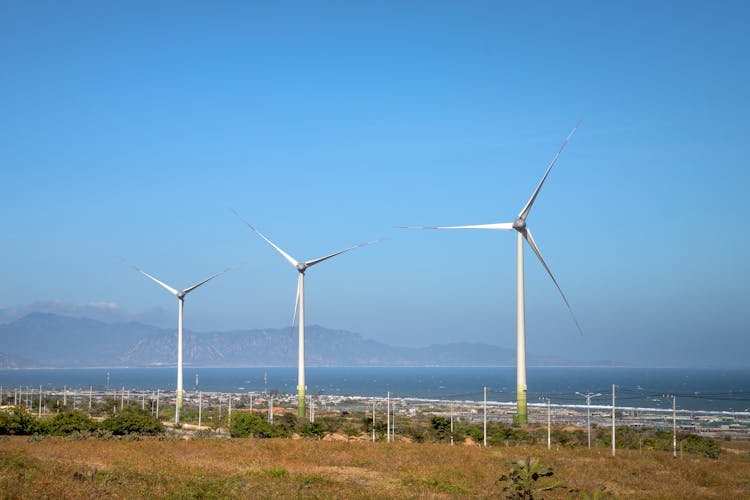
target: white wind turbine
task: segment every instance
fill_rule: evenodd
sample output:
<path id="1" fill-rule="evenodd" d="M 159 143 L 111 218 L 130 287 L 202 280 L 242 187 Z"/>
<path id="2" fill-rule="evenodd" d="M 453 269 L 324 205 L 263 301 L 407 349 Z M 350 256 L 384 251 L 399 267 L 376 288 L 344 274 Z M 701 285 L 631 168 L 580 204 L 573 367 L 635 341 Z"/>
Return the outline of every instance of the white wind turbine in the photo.
<path id="1" fill-rule="evenodd" d="M 517 423 L 522 424 L 527 424 L 527 404 L 525 318 L 524 287 L 523 240 L 525 239 L 536 255 L 555 285 L 563 299 L 581 335 L 582 330 L 566 297 L 550 269 L 544 260 L 527 226 L 526 220 L 541 188 L 555 163 L 570 139 L 576 131 L 581 122 L 578 123 L 566 138 L 550 163 L 544 175 L 526 204 L 513 222 L 460 226 L 399 226 L 399 228 L 438 229 L 471 229 L 502 230 L 506 231 L 515 230 L 517 234 Z"/>
<path id="2" fill-rule="evenodd" d="M 317 264 L 344 253 L 377 242 L 373 241 L 362 243 L 333 253 L 320 258 L 302 262 L 297 261 L 288 254 L 241 217 L 237 212 L 233 210 L 236 216 L 284 257 L 298 272 L 298 282 L 294 317 L 296 317 L 297 306 L 299 309 L 298 344 L 298 417 L 305 417 L 305 393 L 306 389 L 305 378 L 304 329 L 305 329 L 304 306 L 304 281 L 305 271 L 309 268 Z"/>
<path id="3" fill-rule="evenodd" d="M 199 287 L 218 276 L 225 273 L 232 268 L 227 268 L 222 271 L 211 276 L 202 281 L 182 290 L 177 290 L 164 283 L 153 276 L 145 272 L 136 266 L 133 266 L 136 271 L 149 278 L 167 290 L 178 298 L 178 356 L 177 379 L 176 409 L 175 412 L 175 423 L 179 425 L 180 419 L 180 414 L 183 404 L 183 306 L 185 296 Z"/>

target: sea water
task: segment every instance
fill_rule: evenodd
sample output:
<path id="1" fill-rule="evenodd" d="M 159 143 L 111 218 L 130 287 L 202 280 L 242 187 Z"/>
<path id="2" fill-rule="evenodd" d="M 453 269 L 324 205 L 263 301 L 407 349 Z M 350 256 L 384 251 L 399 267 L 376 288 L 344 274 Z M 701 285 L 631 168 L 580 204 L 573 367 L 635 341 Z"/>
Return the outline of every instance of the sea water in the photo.
<path id="1" fill-rule="evenodd" d="M 555 404 L 583 404 L 586 400 L 575 393 L 589 392 L 602 394 L 592 400 L 592 404 L 611 405 L 612 383 L 616 386 L 617 406 L 672 408 L 672 394 L 677 395 L 678 409 L 721 411 L 750 411 L 750 369 L 612 368 L 532 368 L 527 372 L 528 398 L 530 404 L 548 398 Z M 488 400 L 510 403 L 515 400 L 516 375 L 514 367 L 309 367 L 306 371 L 308 394 L 343 396 L 385 397 L 388 391 L 393 397 L 477 401 L 482 399 L 484 386 L 488 388 Z M 108 368 L 0 370 L 0 385 L 6 393 L 17 387 L 57 389 L 63 388 L 84 390 L 92 386 L 96 389 L 161 390 L 174 390 L 176 386 L 176 367 L 166 368 Z M 254 393 L 273 391 L 296 395 L 297 371 L 296 367 L 208 368 L 185 367 L 184 372 L 184 389 L 215 392 Z"/>

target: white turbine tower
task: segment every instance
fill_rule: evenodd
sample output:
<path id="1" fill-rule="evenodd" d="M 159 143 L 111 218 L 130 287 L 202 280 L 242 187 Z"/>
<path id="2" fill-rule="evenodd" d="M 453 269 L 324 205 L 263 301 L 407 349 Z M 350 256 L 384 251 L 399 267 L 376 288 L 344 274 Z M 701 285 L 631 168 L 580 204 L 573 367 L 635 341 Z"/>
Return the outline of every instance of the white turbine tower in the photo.
<path id="1" fill-rule="evenodd" d="M 570 139 L 576 131 L 581 122 L 578 123 L 566 138 L 550 163 L 544 175 L 526 204 L 513 222 L 460 226 L 399 226 L 399 228 L 438 229 L 474 229 L 516 231 L 517 235 L 517 423 L 522 424 L 527 424 L 527 404 L 525 318 L 524 288 L 523 239 L 528 243 L 547 272 L 561 295 L 578 329 L 582 333 L 581 328 L 566 297 L 550 269 L 544 260 L 535 242 L 527 225 L 526 220 L 541 188 L 560 155 Z"/>
<path id="2" fill-rule="evenodd" d="M 175 414 L 175 423 L 179 425 L 180 419 L 180 414 L 183 403 L 183 306 L 185 296 L 199 287 L 218 276 L 232 269 L 228 267 L 221 272 L 215 274 L 192 286 L 182 290 L 177 290 L 164 283 L 153 276 L 145 272 L 136 266 L 133 266 L 135 270 L 152 280 L 177 297 L 178 301 L 178 356 L 177 379 L 176 409 Z"/>
<path id="3" fill-rule="evenodd" d="M 298 344 L 298 417 L 305 417 L 305 393 L 306 389 L 305 378 L 305 365 L 304 336 L 305 327 L 304 306 L 304 281 L 305 271 L 309 268 L 317 264 L 349 251 L 377 242 L 378 241 L 365 242 L 333 253 L 320 258 L 302 262 L 297 261 L 288 254 L 241 217 L 234 209 L 233 211 L 248 227 L 262 238 L 284 257 L 298 272 L 298 278 L 297 293 L 295 301 L 295 312 L 294 317 L 296 317 L 297 306 L 299 309 Z"/>

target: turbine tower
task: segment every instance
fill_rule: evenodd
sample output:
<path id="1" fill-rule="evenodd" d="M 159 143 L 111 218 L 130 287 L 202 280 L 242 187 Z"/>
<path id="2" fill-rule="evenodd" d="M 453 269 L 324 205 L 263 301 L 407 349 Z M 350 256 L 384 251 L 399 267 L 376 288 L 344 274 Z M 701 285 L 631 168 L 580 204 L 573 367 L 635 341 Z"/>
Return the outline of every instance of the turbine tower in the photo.
<path id="1" fill-rule="evenodd" d="M 155 282 L 177 297 L 178 301 L 178 356 L 177 379 L 177 389 L 176 400 L 175 421 L 176 425 L 180 423 L 180 415 L 183 404 L 183 351 L 182 347 L 183 343 L 183 306 L 185 296 L 199 287 L 218 276 L 225 273 L 232 268 L 227 268 L 220 272 L 211 276 L 204 280 L 194 285 L 183 290 L 177 290 L 164 283 L 153 276 L 145 272 L 136 266 L 133 266 L 136 271 L 142 274 Z"/>
<path id="2" fill-rule="evenodd" d="M 564 141 L 552 160 L 538 185 L 526 204 L 513 222 L 459 226 L 399 226 L 399 228 L 414 229 L 472 229 L 516 231 L 517 239 L 517 380 L 517 422 L 522 425 L 527 423 L 527 404 L 525 319 L 523 241 L 527 242 L 552 280 L 563 299 L 581 335 L 582 330 L 563 291 L 542 256 L 527 225 L 526 220 L 541 189 L 556 161 L 579 126 L 581 122 L 579 121 Z"/>
<path id="3" fill-rule="evenodd" d="M 306 389 L 305 378 L 305 354 L 304 347 L 305 319 L 304 315 L 305 311 L 304 306 L 304 277 L 307 269 L 317 264 L 349 251 L 378 242 L 377 241 L 365 242 L 333 253 L 320 258 L 302 262 L 297 261 L 288 254 L 241 217 L 237 212 L 233 210 L 236 216 L 245 223 L 248 227 L 269 244 L 288 262 L 298 271 L 298 281 L 296 298 L 295 303 L 295 318 L 297 309 L 299 306 L 298 345 L 298 417 L 305 417 L 305 393 Z"/>

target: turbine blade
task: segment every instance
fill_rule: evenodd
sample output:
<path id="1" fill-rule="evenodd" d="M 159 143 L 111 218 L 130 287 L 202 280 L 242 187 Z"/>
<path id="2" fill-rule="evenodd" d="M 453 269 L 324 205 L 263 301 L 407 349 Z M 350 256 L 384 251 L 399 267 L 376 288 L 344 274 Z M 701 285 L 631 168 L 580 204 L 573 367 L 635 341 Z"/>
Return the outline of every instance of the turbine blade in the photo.
<path id="1" fill-rule="evenodd" d="M 582 329 L 573 311 L 571 306 L 549 267 L 544 260 L 532 236 L 530 231 L 527 226 L 522 232 L 522 234 L 542 264 L 558 290 L 564 301 L 572 317 L 580 334 L 583 335 Z"/>
<path id="2" fill-rule="evenodd" d="M 423 229 L 427 230 L 450 229 L 478 229 L 501 230 L 513 230 L 513 223 L 494 223 L 492 224 L 469 225 L 463 226 L 395 226 L 395 228 L 402 229 Z"/>
<path id="3" fill-rule="evenodd" d="M 582 118 L 576 125 L 566 138 L 550 163 L 544 175 L 533 193 L 531 197 L 521 211 L 518 217 L 525 220 L 529 213 L 534 203 L 541 188 L 558 158 L 575 132 L 582 122 Z"/>
<path id="4" fill-rule="evenodd" d="M 234 214 L 253 231 L 261 237 L 275 249 L 291 264 L 296 267 L 300 263 L 293 258 L 269 239 L 265 236 L 253 226 L 246 221 L 233 209 L 231 209 Z"/>
<path id="5" fill-rule="evenodd" d="M 192 291 L 213 279 L 233 269 L 234 268 L 228 267 L 222 271 L 213 275 L 202 281 L 182 291 L 186 295 Z"/>
<path id="6" fill-rule="evenodd" d="M 145 272 L 137 266 L 132 266 L 136 271 L 142 274 L 155 282 L 161 286 L 174 295 L 176 296 L 180 293 L 177 290 L 164 283 L 153 276 Z"/>
<path id="7" fill-rule="evenodd" d="M 299 304 L 300 292 L 302 278 L 302 274 L 300 274 L 298 280 L 298 284 L 296 292 L 296 296 L 295 300 L 293 318 L 291 325 L 291 329 L 292 333 L 296 322 L 297 312 Z"/>
<path id="8" fill-rule="evenodd" d="M 362 247 L 377 243 L 382 240 L 376 240 L 362 243 L 356 245 L 333 253 L 320 258 L 308 261 L 305 262 L 306 267 L 310 267 L 324 261 L 346 252 Z"/>

